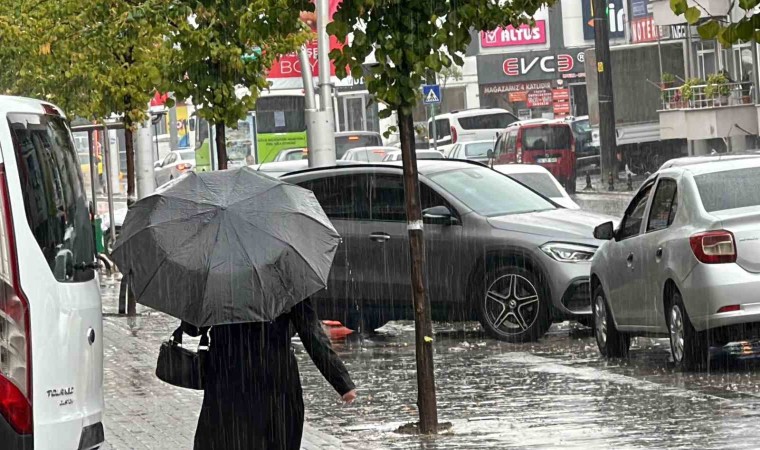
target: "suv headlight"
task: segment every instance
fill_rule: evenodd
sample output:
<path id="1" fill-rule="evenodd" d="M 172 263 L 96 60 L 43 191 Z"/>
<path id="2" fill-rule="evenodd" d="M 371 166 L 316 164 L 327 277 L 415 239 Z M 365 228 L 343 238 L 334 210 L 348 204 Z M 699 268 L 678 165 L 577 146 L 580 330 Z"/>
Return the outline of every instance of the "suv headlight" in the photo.
<path id="1" fill-rule="evenodd" d="M 589 262 L 593 257 L 597 249 L 596 247 L 582 245 L 563 243 L 548 243 L 541 246 L 540 249 L 549 256 L 555 260 L 561 262 L 569 262 L 573 263 L 578 262 Z"/>

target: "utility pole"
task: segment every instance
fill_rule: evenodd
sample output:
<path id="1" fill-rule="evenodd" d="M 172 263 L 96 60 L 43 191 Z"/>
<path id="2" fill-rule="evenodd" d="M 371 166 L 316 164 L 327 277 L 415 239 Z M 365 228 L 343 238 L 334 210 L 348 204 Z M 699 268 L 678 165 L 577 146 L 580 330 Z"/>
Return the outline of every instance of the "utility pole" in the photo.
<path id="1" fill-rule="evenodd" d="M 331 67 L 329 55 L 329 38 L 326 29 L 329 18 L 329 0 L 316 0 L 317 22 L 319 82 L 320 105 L 317 111 L 314 98 L 311 69 L 305 50 L 301 51 L 302 76 L 306 98 L 306 113 L 309 167 L 321 167 L 334 166 L 336 159 L 336 151 L 334 134 L 335 126 L 335 118 L 332 104 L 333 94 L 333 87 L 331 83 Z M 311 100 L 307 97 L 311 95 Z"/>
<path id="2" fill-rule="evenodd" d="M 176 104 L 169 108 L 169 124 L 170 146 L 170 150 L 175 152 L 178 148 L 179 140 L 178 136 L 177 115 Z"/>
<path id="3" fill-rule="evenodd" d="M 137 150 L 135 155 L 137 187 L 137 191 L 138 199 L 142 199 L 155 191 L 154 162 L 152 145 L 153 141 L 151 121 L 152 120 L 148 119 L 138 127 L 137 136 Z"/>
<path id="4" fill-rule="evenodd" d="M 610 63 L 609 32 L 609 25 L 607 12 L 608 4 L 607 0 L 592 0 L 594 16 L 595 52 L 597 64 L 598 91 L 600 140 L 602 176 L 603 181 L 606 175 L 609 180 L 609 190 L 614 190 L 614 182 L 617 177 L 616 138 L 614 105 L 613 100 L 612 71 Z"/>

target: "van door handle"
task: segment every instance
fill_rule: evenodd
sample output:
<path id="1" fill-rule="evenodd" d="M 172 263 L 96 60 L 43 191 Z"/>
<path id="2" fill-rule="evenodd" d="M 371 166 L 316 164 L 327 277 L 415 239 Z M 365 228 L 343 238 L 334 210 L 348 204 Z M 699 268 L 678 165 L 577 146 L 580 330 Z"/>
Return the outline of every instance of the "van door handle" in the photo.
<path id="1" fill-rule="evenodd" d="M 630 269 L 633 265 L 634 259 L 634 254 L 632 253 L 630 253 L 626 259 L 627 265 Z"/>
<path id="2" fill-rule="evenodd" d="M 381 233 L 375 232 L 377 233 L 372 233 L 369 235 L 369 239 L 375 242 L 384 243 L 392 238 L 391 237 L 391 236 L 385 233 Z"/>
<path id="3" fill-rule="evenodd" d="M 662 258 L 663 254 L 663 248 L 661 247 L 657 249 L 656 254 L 656 258 L 658 261 Z"/>

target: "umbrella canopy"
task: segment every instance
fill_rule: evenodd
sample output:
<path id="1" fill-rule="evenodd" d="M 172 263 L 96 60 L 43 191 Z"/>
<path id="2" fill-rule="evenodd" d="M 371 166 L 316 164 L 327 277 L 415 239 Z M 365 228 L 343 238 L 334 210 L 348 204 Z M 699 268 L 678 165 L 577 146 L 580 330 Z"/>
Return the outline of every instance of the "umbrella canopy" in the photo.
<path id="1" fill-rule="evenodd" d="M 325 287 L 340 237 L 311 192 L 258 173 L 248 168 L 233 170 L 188 174 L 138 202 L 130 209 L 112 254 L 139 302 L 200 327 L 241 322 L 264 322 L 273 320 L 299 302 Z"/>

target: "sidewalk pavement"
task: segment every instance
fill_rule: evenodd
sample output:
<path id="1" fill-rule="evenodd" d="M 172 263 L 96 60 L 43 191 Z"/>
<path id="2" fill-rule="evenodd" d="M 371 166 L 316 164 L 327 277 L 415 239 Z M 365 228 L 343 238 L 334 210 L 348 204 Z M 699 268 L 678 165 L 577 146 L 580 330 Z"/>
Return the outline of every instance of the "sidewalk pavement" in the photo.
<path id="1" fill-rule="evenodd" d="M 620 172 L 617 179 L 613 182 L 615 190 L 611 191 L 608 190 L 608 179 L 604 178 L 599 174 L 590 174 L 592 190 L 587 189 L 587 183 L 585 171 L 579 171 L 576 180 L 576 194 L 583 194 L 625 195 L 630 195 L 638 190 L 639 188 L 648 177 L 642 175 L 638 175 L 632 178 L 632 185 L 629 191 L 627 184 L 627 178 L 625 172 Z"/>
<path id="2" fill-rule="evenodd" d="M 108 450 L 147 449 L 174 450 L 191 449 L 203 392 L 176 388 L 161 381 L 154 375 L 156 360 L 161 342 L 167 338 L 178 324 L 177 320 L 166 315 L 138 305 L 138 317 L 117 316 L 118 279 L 104 276 L 101 286 L 103 296 L 104 372 L 104 387 L 105 405 L 104 420 L 106 443 L 101 449 Z M 323 433 L 305 424 L 302 445 L 303 450 L 338 449 L 350 449 L 335 438 Z"/>

